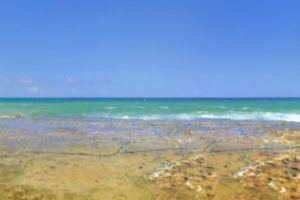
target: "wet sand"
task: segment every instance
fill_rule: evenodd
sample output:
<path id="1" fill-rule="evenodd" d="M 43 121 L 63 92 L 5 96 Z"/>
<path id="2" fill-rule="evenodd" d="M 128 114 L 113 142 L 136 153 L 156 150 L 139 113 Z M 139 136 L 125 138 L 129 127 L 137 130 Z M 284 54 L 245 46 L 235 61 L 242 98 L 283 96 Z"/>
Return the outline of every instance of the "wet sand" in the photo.
<path id="1" fill-rule="evenodd" d="M 22 119 L 0 120 L 0 199 L 17 200 L 59 199 L 64 200 L 74 199 L 133 200 L 161 200 L 212 199 L 221 200 L 242 199 L 246 200 L 263 199 L 300 199 L 300 124 L 281 122 L 225 121 L 119 121 L 72 119 L 35 119 Z"/>

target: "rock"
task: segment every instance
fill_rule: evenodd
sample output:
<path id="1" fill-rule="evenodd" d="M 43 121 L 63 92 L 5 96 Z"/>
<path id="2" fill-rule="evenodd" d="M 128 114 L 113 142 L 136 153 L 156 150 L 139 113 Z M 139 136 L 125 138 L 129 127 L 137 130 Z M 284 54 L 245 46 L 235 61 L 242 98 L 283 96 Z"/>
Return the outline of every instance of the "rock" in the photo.
<path id="1" fill-rule="evenodd" d="M 273 181 L 269 182 L 268 186 L 269 185 L 274 191 L 280 191 L 280 189 Z"/>
<path id="2" fill-rule="evenodd" d="M 192 131 L 190 130 L 186 130 L 181 133 L 184 135 L 192 135 Z"/>
<path id="3" fill-rule="evenodd" d="M 192 190 L 196 190 L 198 188 L 189 181 L 186 181 L 185 184 L 188 188 Z"/>
<path id="4" fill-rule="evenodd" d="M 281 187 L 280 191 L 278 192 L 282 193 L 286 193 L 287 191 L 285 187 Z"/>
<path id="5" fill-rule="evenodd" d="M 199 184 L 196 189 L 196 192 L 202 192 L 203 190 L 203 189 Z"/>

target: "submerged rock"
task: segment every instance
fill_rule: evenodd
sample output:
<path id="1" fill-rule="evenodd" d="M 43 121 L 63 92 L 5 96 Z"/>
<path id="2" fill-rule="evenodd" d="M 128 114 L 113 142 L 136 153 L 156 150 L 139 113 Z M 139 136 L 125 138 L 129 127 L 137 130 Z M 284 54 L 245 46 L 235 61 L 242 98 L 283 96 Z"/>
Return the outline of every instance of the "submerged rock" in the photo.
<path id="1" fill-rule="evenodd" d="M 167 165 L 161 168 L 157 171 L 150 175 L 149 179 L 157 183 L 160 187 L 165 188 L 174 188 L 174 189 L 183 187 L 196 193 L 203 193 L 211 196 L 211 194 L 206 193 L 213 188 L 215 176 L 214 167 L 208 165 L 203 157 L 198 155 L 199 156 L 192 156 L 185 158 L 170 161 L 171 165 Z"/>
<path id="2" fill-rule="evenodd" d="M 273 156 L 272 160 L 264 161 L 257 161 L 247 166 L 242 168 L 241 170 L 234 174 L 233 178 L 240 180 L 243 186 L 255 189 L 259 189 L 265 187 L 269 187 L 272 191 L 277 192 L 281 199 L 300 199 L 300 190 L 297 188 L 300 188 L 299 169 L 300 165 L 299 165 L 297 153 L 291 153 L 287 153 Z"/>

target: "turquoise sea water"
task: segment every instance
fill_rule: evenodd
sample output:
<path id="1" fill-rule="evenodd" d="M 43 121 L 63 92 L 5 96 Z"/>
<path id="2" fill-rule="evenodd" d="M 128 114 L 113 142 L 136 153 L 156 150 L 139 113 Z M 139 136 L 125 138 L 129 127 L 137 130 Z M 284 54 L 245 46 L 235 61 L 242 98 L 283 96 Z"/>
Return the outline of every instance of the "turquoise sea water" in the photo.
<path id="1" fill-rule="evenodd" d="M 33 117 L 94 117 L 114 119 L 132 119 L 153 120 L 172 119 L 181 120 L 204 119 L 209 119 L 213 118 L 218 119 L 249 120 L 276 120 L 300 122 L 300 98 L 260 99 L 255 98 L 247 99 L 199 99 L 157 98 L 106 98 L 102 99 L 94 98 L 90 98 L 82 99 L 78 98 L 68 99 L 31 98 L 27 99 L 0 99 L 0 118 Z"/>

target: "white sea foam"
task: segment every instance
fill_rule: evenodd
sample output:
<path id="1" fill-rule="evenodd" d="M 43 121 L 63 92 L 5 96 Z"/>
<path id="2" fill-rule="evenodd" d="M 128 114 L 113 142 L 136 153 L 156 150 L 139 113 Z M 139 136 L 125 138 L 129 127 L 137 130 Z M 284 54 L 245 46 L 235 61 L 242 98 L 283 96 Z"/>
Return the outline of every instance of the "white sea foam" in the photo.
<path id="1" fill-rule="evenodd" d="M 115 107 L 104 107 L 104 109 L 111 110 L 113 110 L 117 108 Z"/>
<path id="2" fill-rule="evenodd" d="M 300 114 L 294 113 L 284 113 L 266 112 L 255 112 L 251 113 L 237 113 L 217 114 L 203 114 L 198 117 L 203 118 L 208 118 L 217 119 L 215 118 L 223 119 L 242 120 L 264 120 L 281 121 L 300 122 Z"/>
<path id="3" fill-rule="evenodd" d="M 11 119 L 16 118 L 14 115 L 0 115 L 0 119 Z"/>
<path id="4" fill-rule="evenodd" d="M 300 112 L 289 113 L 269 112 L 234 112 L 212 113 L 203 111 L 199 111 L 194 113 L 176 113 L 170 114 L 172 113 L 166 114 L 146 114 L 138 115 L 125 113 L 123 114 L 118 114 L 100 113 L 91 115 L 87 115 L 87 117 L 98 117 L 109 118 L 129 120 L 131 119 L 152 120 L 183 120 L 206 119 L 220 119 L 243 120 L 260 120 L 279 121 L 296 122 L 300 122 Z M 0 119 L 10 119 L 28 117 L 23 114 L 0 114 Z"/>
<path id="5" fill-rule="evenodd" d="M 0 115 L 0 119 L 9 119 L 22 118 L 27 116 L 23 114 L 22 114 L 16 114 L 12 115 Z"/>
<path id="6" fill-rule="evenodd" d="M 135 115 L 129 116 L 131 115 L 112 116 L 112 118 L 125 119 L 131 119 L 152 120 L 183 120 L 204 119 L 221 119 L 242 120 L 260 120 L 279 121 L 296 122 L 300 122 L 300 114 L 296 113 L 283 113 L 267 112 L 263 112 L 241 113 L 237 113 L 231 112 L 219 114 L 211 113 L 205 113 L 197 112 L 199 113 L 189 114 L 183 114 L 185 113 L 177 114 L 160 114 L 154 115 L 148 114 L 150 115 L 133 116 Z"/>
<path id="7" fill-rule="evenodd" d="M 165 110 L 169 110 L 169 107 L 167 106 L 161 106 L 158 108 Z"/>
<path id="8" fill-rule="evenodd" d="M 133 119 L 127 115 L 123 115 L 122 117 L 121 115 L 121 119 Z"/>

